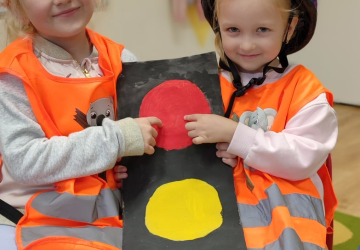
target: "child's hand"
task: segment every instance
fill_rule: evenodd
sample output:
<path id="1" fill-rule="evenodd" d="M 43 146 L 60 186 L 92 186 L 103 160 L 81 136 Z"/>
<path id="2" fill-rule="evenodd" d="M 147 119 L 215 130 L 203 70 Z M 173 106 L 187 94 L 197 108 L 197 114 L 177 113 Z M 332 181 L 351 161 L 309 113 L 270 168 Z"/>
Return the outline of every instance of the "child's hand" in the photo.
<path id="1" fill-rule="evenodd" d="M 162 124 L 161 120 L 156 117 L 146 117 L 144 118 L 138 118 L 134 119 L 140 127 L 144 141 L 144 153 L 148 154 L 150 155 L 154 153 L 155 151 L 154 147 L 156 144 L 155 138 L 157 137 L 158 133 L 154 127 L 151 125 L 155 125 L 162 128 Z"/>
<path id="2" fill-rule="evenodd" d="M 118 159 L 117 163 L 113 169 L 114 173 L 114 178 L 117 183 L 117 187 L 120 188 L 122 187 L 122 179 L 128 178 L 127 169 L 125 166 L 119 165 L 118 164 L 119 163 L 121 159 Z"/>
<path id="3" fill-rule="evenodd" d="M 230 142 L 235 132 L 236 128 L 238 124 L 236 122 L 224 117 L 218 115 L 210 114 L 195 114 L 191 115 L 187 115 L 183 118 L 187 121 L 190 121 L 184 127 L 189 131 L 188 134 L 191 138 L 194 138 L 193 141 L 194 144 L 210 143 L 225 142 Z"/>
<path id="4" fill-rule="evenodd" d="M 234 168 L 235 167 L 237 166 L 238 160 L 238 156 L 227 152 L 228 146 L 229 148 L 229 143 L 218 143 L 217 142 L 216 147 L 218 150 L 216 153 L 217 157 L 222 158 L 222 161 L 226 164 Z"/>

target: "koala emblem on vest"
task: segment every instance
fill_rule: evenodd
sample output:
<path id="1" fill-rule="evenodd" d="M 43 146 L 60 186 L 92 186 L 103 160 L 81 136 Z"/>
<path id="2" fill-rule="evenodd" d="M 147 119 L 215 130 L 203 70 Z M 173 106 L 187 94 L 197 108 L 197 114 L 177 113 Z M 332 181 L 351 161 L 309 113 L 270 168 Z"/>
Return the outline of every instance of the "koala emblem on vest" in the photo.
<path id="1" fill-rule="evenodd" d="M 74 115 L 75 121 L 81 126 L 85 129 L 86 128 L 92 126 L 100 126 L 102 125 L 102 121 L 106 118 L 108 118 L 112 120 L 115 120 L 114 102 L 112 97 L 107 98 L 103 98 L 99 99 L 94 102 L 90 103 L 90 106 L 86 114 L 76 108 L 76 115 Z"/>
<path id="2" fill-rule="evenodd" d="M 264 109 L 264 110 L 259 107 L 257 107 L 257 108 L 254 112 L 250 111 L 247 111 L 243 113 L 240 117 L 240 119 L 234 112 L 233 114 L 233 118 L 231 118 L 235 121 L 240 122 L 249 127 L 256 130 L 261 129 L 265 132 L 270 130 L 273 124 L 275 118 L 277 114 L 277 111 L 271 108 Z M 249 178 L 248 174 L 245 173 L 247 187 L 248 187 L 250 191 L 253 191 L 254 187 L 254 185 L 250 178 Z M 249 170 L 251 171 L 255 171 L 255 169 L 251 167 L 244 163 L 244 168 Z"/>

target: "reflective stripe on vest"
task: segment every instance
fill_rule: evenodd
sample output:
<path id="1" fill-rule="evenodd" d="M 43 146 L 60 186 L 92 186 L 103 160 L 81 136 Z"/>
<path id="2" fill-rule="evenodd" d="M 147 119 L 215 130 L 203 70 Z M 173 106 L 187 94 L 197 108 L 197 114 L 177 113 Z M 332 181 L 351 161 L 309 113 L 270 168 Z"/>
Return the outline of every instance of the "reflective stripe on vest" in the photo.
<path id="1" fill-rule="evenodd" d="M 275 183 L 265 190 L 265 191 L 269 198 L 260 200 L 258 204 L 253 205 L 238 203 L 239 213 L 243 213 L 244 215 L 241 221 L 243 226 L 248 228 L 257 227 L 265 227 L 269 226 L 272 222 L 272 212 L 276 207 L 281 206 L 287 207 L 291 217 L 299 217 L 307 219 L 315 220 L 322 224 L 325 228 L 325 221 L 322 200 L 308 195 L 294 193 L 292 194 L 282 195 L 277 185 Z"/>
<path id="2" fill-rule="evenodd" d="M 59 193 L 55 191 L 50 191 L 42 193 L 35 197 L 31 205 L 36 210 L 40 213 L 47 216 L 55 217 L 55 218 L 71 220 L 88 223 L 92 223 L 99 219 L 109 217 L 114 217 L 119 216 L 119 201 L 111 189 L 107 188 L 100 191 L 99 195 L 75 195 L 68 193 Z M 61 210 L 57 209 L 61 206 Z M 116 192 L 120 192 L 117 189 Z M 70 205 L 63 205 L 68 204 Z"/>
<path id="3" fill-rule="evenodd" d="M 310 179 L 294 182 L 275 177 L 259 171 L 249 171 L 237 166 L 234 171 L 235 177 L 235 181 L 240 217 L 243 226 L 246 243 L 248 248 L 263 249 L 268 245 L 278 240 L 285 229 L 292 228 L 297 234 L 301 242 L 297 242 L 297 247 L 304 247 L 304 243 L 310 243 L 318 246 L 324 248 L 326 239 L 326 228 L 325 217 L 322 205 L 322 201 L 315 187 Z M 249 190 L 246 184 L 246 174 L 255 185 L 252 191 Z M 287 250 L 285 247 L 278 250 Z"/>
<path id="4" fill-rule="evenodd" d="M 267 245 L 263 248 L 248 248 L 248 250 L 275 250 L 282 249 L 291 250 L 296 249 L 317 250 L 325 250 L 325 248 L 320 247 L 317 245 L 310 243 L 306 242 L 302 242 L 297 233 L 291 228 L 286 228 L 275 242 L 272 243 Z M 297 246 L 303 246 L 302 248 L 298 248 Z"/>
<path id="5" fill-rule="evenodd" d="M 83 227 L 79 228 L 67 227 L 68 228 L 63 227 L 61 228 L 57 227 L 45 226 L 39 226 L 35 227 L 26 227 L 22 229 L 22 241 L 25 248 L 30 244 L 40 239 L 45 235 L 48 237 L 53 237 L 66 236 L 86 240 L 92 242 L 102 242 L 120 249 L 122 246 L 122 241 L 123 229 L 114 227 L 105 227 L 101 228 L 90 226 Z M 61 247 L 57 249 L 61 249 Z"/>

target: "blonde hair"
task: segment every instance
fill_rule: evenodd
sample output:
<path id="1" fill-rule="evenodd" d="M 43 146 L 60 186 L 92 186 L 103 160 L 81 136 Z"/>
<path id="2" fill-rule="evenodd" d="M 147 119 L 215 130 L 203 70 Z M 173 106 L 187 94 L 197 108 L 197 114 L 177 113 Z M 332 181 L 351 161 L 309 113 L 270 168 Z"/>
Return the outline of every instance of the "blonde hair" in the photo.
<path id="1" fill-rule="evenodd" d="M 215 48 L 223 63 L 224 62 L 229 67 L 228 62 L 225 57 L 225 53 L 223 49 L 223 46 L 220 32 L 220 28 L 218 23 L 219 5 L 221 4 L 219 4 L 221 0 L 215 0 L 215 7 L 213 15 L 213 23 L 212 25 L 215 32 Z M 291 0 L 273 0 L 276 1 L 277 7 L 282 11 L 284 20 L 286 23 L 291 12 L 296 15 L 297 15 L 296 11 L 293 9 L 291 9 Z"/>
<path id="2" fill-rule="evenodd" d="M 33 35 L 36 31 L 35 27 L 32 24 L 27 17 L 22 4 L 21 0 L 0 0 L 0 6 L 4 7 L 8 10 L 5 15 L 5 22 L 7 33 L 7 41 L 10 42 L 21 36 L 26 35 Z M 105 10 L 108 0 L 94 0 L 96 5 L 96 10 Z M 40 1 L 42 0 L 37 0 Z"/>
<path id="3" fill-rule="evenodd" d="M 20 0 L 0 0 L 0 6 L 4 7 L 8 10 L 7 11 L 5 15 L 5 22 L 7 34 L 7 38 L 8 42 L 9 42 L 22 35 L 26 34 L 30 34 L 34 32 L 34 28 L 27 18 L 26 14 L 23 8 L 22 4 Z"/>

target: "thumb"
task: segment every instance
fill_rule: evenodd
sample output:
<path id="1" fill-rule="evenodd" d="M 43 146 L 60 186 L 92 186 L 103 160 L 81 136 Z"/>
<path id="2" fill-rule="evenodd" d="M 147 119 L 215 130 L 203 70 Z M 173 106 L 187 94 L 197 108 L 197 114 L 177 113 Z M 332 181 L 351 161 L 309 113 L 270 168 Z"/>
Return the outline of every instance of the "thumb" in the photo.
<path id="1" fill-rule="evenodd" d="M 194 144 L 198 145 L 201 144 L 205 143 L 206 141 L 204 137 L 200 136 L 198 137 L 197 137 L 192 140 Z"/>
<path id="2" fill-rule="evenodd" d="M 193 115 L 188 115 L 184 116 L 184 120 L 189 121 L 197 121 L 198 116 L 196 115 L 198 114 L 191 114 Z"/>
<path id="3" fill-rule="evenodd" d="M 149 117 L 147 118 L 149 122 L 151 125 L 155 125 L 159 127 L 162 127 L 163 126 L 162 122 L 159 118 L 155 117 Z"/>

